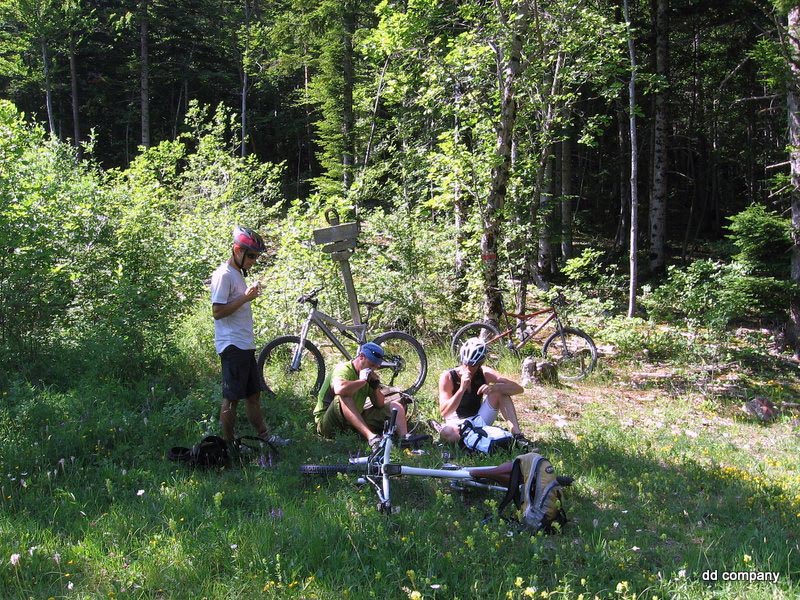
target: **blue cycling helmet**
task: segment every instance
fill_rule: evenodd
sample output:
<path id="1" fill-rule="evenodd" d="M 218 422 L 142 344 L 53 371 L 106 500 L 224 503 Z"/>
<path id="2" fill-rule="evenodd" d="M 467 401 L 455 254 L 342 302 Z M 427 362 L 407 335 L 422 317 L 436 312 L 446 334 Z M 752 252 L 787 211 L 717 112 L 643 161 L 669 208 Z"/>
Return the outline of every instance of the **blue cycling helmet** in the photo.
<path id="1" fill-rule="evenodd" d="M 473 337 L 466 340 L 461 347 L 459 354 L 461 364 L 472 366 L 478 365 L 485 360 L 487 353 L 487 347 L 484 341 L 477 337 Z"/>
<path id="2" fill-rule="evenodd" d="M 385 354 L 383 349 L 379 344 L 372 342 L 367 342 L 360 346 L 358 353 L 364 355 L 371 363 L 379 364 L 383 361 Z"/>

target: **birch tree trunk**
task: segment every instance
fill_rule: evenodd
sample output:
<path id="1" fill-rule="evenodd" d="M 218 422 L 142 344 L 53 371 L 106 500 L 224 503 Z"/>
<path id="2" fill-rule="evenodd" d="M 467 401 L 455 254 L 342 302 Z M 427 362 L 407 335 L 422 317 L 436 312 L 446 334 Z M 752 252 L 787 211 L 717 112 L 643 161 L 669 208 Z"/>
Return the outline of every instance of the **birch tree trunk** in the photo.
<path id="1" fill-rule="evenodd" d="M 353 2 L 345 2 L 343 6 L 343 56 L 342 63 L 344 83 L 343 90 L 342 135 L 343 144 L 342 155 L 343 177 L 342 183 L 345 192 L 350 189 L 353 181 L 354 159 L 354 122 L 353 92 L 355 84 L 355 76 L 353 60 L 353 37 L 355 33 L 356 26 Z"/>
<path id="2" fill-rule="evenodd" d="M 149 102 L 149 60 L 148 37 L 148 0 L 141 0 L 140 7 L 140 101 L 141 123 L 141 145 L 146 148 L 150 148 L 150 125 Z"/>
<path id="3" fill-rule="evenodd" d="M 524 70 L 521 61 L 523 41 L 528 29 L 530 12 L 527 3 L 523 0 L 515 3 L 516 14 L 510 25 L 512 29 L 512 39 L 503 75 L 501 109 L 495 148 L 495 152 L 499 159 L 491 174 L 490 190 L 483 213 L 483 231 L 481 239 L 481 256 L 484 267 L 484 318 L 497 323 L 501 313 L 501 295 L 499 290 L 498 247 L 501 225 L 501 213 L 505 201 L 510 173 L 512 137 L 517 115 L 517 107 L 514 95 L 515 82 Z"/>
<path id="4" fill-rule="evenodd" d="M 787 340 L 793 348 L 796 357 L 800 358 L 800 287 L 800 97 L 800 5 L 795 5 L 788 13 L 788 35 L 790 47 L 790 67 L 794 77 L 790 83 L 787 94 L 791 179 L 792 186 L 791 203 L 792 236 L 791 273 L 791 280 L 795 285 L 790 297 L 790 318 L 787 328 Z"/>
<path id="5" fill-rule="evenodd" d="M 665 248 L 666 208 L 668 196 L 668 139 L 669 129 L 667 89 L 663 86 L 655 92 L 654 100 L 655 108 L 652 164 L 653 172 L 649 211 L 650 265 L 650 271 L 659 271 L 665 267 Z M 652 0 L 655 6 L 656 32 L 656 71 L 665 86 L 669 80 L 669 0 Z"/>
<path id="6" fill-rule="evenodd" d="M 630 22 L 628 0 L 624 0 L 623 5 L 628 37 L 628 46 L 631 68 L 631 74 L 629 82 L 629 119 L 631 162 L 630 185 L 630 244 L 629 261 L 630 279 L 628 313 L 628 317 L 634 317 L 636 310 L 636 292 L 638 285 L 638 276 L 637 272 L 638 266 L 637 254 L 638 248 L 638 194 L 637 190 L 638 170 L 638 149 L 635 108 L 636 104 L 635 94 L 636 88 L 636 60 Z"/>
<path id="7" fill-rule="evenodd" d="M 70 33 L 69 50 L 69 61 L 70 69 L 71 91 L 72 112 L 73 122 L 73 144 L 76 149 L 78 157 L 80 158 L 82 151 L 80 140 L 81 142 L 79 103 L 77 72 L 76 47 L 75 46 L 74 35 Z"/>
<path id="8" fill-rule="evenodd" d="M 43 64 L 43 71 L 45 82 L 45 93 L 46 107 L 48 118 L 48 122 L 51 135 L 56 135 L 55 122 L 52 99 L 52 87 L 49 60 L 49 49 L 46 41 L 43 37 L 41 40 L 41 48 Z"/>
<path id="9" fill-rule="evenodd" d="M 572 217 L 572 141 L 570 135 L 561 142 L 561 251 L 564 262 L 573 256 Z"/>

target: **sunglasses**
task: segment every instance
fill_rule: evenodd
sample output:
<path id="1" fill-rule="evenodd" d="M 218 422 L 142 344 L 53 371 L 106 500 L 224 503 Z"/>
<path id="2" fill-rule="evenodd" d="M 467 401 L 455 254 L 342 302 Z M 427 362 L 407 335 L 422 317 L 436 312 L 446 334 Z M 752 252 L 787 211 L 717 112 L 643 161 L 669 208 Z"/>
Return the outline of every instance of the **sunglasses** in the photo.
<path id="1" fill-rule="evenodd" d="M 260 254 L 248 252 L 245 254 L 246 258 L 255 260 L 259 258 Z"/>

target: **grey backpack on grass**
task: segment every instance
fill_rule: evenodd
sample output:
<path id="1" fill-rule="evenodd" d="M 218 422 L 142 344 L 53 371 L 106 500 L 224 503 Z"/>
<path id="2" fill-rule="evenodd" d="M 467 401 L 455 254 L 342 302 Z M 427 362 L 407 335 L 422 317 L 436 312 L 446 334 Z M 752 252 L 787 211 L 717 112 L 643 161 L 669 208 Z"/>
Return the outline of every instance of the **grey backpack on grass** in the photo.
<path id="1" fill-rule="evenodd" d="M 498 508 L 501 515 L 506 507 L 513 501 L 517 509 L 517 520 L 524 528 L 532 533 L 542 532 L 552 533 L 561 528 L 568 521 L 563 505 L 563 488 L 572 484 L 573 478 L 566 476 L 557 476 L 551 463 L 540 454 L 531 452 L 517 457 L 513 462 L 508 492 Z"/>

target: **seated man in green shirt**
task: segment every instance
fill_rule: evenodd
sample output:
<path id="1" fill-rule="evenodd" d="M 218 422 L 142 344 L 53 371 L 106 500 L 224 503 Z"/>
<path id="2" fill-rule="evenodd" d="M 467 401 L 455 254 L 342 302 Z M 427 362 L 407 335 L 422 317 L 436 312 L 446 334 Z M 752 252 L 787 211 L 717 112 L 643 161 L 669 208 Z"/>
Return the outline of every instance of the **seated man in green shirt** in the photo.
<path id="1" fill-rule="evenodd" d="M 334 437 L 338 432 L 350 429 L 357 431 L 373 446 L 382 440 L 383 423 L 394 407 L 398 410 L 396 427 L 401 439 L 401 447 L 407 447 L 430 437 L 428 436 L 408 436 L 405 408 L 399 401 L 386 402 L 380 387 L 380 382 L 376 371 L 380 366 L 384 357 L 384 352 L 381 346 L 372 342 L 367 342 L 360 347 L 357 355 L 352 361 L 340 363 L 329 373 L 320 391 L 314 414 L 318 434 L 328 438 Z M 371 402 L 371 407 L 365 408 L 367 397 Z"/>

